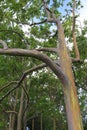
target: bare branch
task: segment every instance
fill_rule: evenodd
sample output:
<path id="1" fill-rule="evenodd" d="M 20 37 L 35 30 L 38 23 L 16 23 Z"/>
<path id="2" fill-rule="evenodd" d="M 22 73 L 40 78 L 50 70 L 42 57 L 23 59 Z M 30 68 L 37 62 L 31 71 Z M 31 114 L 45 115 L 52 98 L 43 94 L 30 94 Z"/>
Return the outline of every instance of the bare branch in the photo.
<path id="1" fill-rule="evenodd" d="M 25 78 L 26 76 L 27 75 L 32 72 L 42 68 L 46 66 L 46 64 L 42 63 L 44 64 L 41 64 L 28 70 L 24 72 L 20 79 L 15 87 L 8 91 L 0 100 L 0 102 L 4 100 L 9 94 L 19 87 L 20 87 L 20 86 Z M 24 87 L 22 86 L 27 96 L 28 98 L 28 95 Z M 11 84 L 10 82 L 9 84 Z"/>
<path id="2" fill-rule="evenodd" d="M 50 19 L 51 17 L 51 13 L 52 13 L 49 9 L 47 5 L 45 0 L 43 0 L 44 7 L 48 18 Z"/>
<path id="3" fill-rule="evenodd" d="M 81 63 L 85 62 L 83 61 L 78 58 L 71 58 L 72 62 L 73 63 L 77 63 L 75 62 Z"/>
<path id="4" fill-rule="evenodd" d="M 45 63 L 47 64 L 45 65 L 48 65 L 51 69 L 57 76 L 58 78 L 59 76 L 59 78 L 63 84 L 68 83 L 68 80 L 66 76 L 60 67 L 59 67 L 46 55 L 39 52 L 35 50 L 31 50 L 21 49 L 11 49 L 3 50 L 5 49 L 0 49 L 0 55 L 5 55 L 18 56 L 22 56 L 33 57 L 42 61 Z"/>
<path id="5" fill-rule="evenodd" d="M 27 40 L 16 30 L 6 29 L 8 30 L 3 29 L 1 30 L 0 31 L 1 32 L 11 32 L 17 34 L 23 41 L 24 39 L 24 42 L 26 45 L 29 44 Z"/>
<path id="6" fill-rule="evenodd" d="M 47 66 L 45 63 L 38 65 L 24 72 L 19 81 L 15 83 L 17 83 L 17 85 L 6 93 L 0 100 L 0 102 L 4 100 L 9 94 L 19 87 L 20 87 L 20 86 L 25 78 L 28 74 L 34 72 L 32 71 L 37 71 L 37 70 Z M 26 89 L 22 86 L 27 96 L 28 99 L 28 95 Z M 55 61 L 55 62 L 59 67 L 58 61 Z M 9 84 L 11 84 L 10 82 Z"/>
<path id="7" fill-rule="evenodd" d="M 46 12 L 48 19 L 47 17 L 47 22 L 56 23 L 56 18 L 54 14 L 48 7 L 45 0 L 43 0 L 44 8 Z"/>
<path id="8" fill-rule="evenodd" d="M 23 81 L 27 75 L 33 72 L 34 71 L 36 71 L 43 68 L 47 66 L 44 62 L 43 64 L 38 65 L 24 72 L 19 81 L 12 81 L 10 82 L 0 89 L 0 92 L 4 90 L 3 89 L 7 88 L 8 87 L 12 84 L 17 84 L 17 88 L 20 86 Z M 56 61 L 53 61 L 59 66 L 57 59 Z M 27 95 L 28 95 L 24 87 L 22 86 L 26 94 Z M 13 90 L 17 89 L 16 88 L 14 89 L 13 87 Z"/>
<path id="9" fill-rule="evenodd" d="M 6 113 L 10 113 L 17 114 L 17 112 L 15 111 L 5 111 Z"/>
<path id="10" fill-rule="evenodd" d="M 18 24 L 21 24 L 30 26 L 42 24 L 46 22 L 48 20 L 46 19 L 44 20 L 36 23 L 35 21 L 35 23 L 31 23 L 31 24 L 27 22 L 17 21 L 18 20 L 9 19 L 12 21 Z"/>
<path id="11" fill-rule="evenodd" d="M 48 21 L 47 20 L 46 18 L 45 20 L 35 23 L 29 24 L 29 26 L 37 25 L 42 24 Z"/>
<path id="12" fill-rule="evenodd" d="M 16 86 L 10 90 L 1 98 L 0 97 L 0 102 L 4 100 L 7 96 L 17 88 L 19 87 L 22 82 L 22 78 L 21 78 Z"/>
<path id="13" fill-rule="evenodd" d="M 57 36 L 58 34 L 58 30 L 56 30 L 55 34 L 52 36 L 50 37 L 54 37 L 53 38 Z"/>
<path id="14" fill-rule="evenodd" d="M 10 82 L 2 87 L 3 88 L 0 87 L 1 88 L 0 91 L 0 92 L 4 90 L 6 88 L 13 84 L 17 84 L 19 82 L 17 81 L 12 81 Z"/>
<path id="15" fill-rule="evenodd" d="M 8 49 L 8 47 L 5 41 L 1 40 L 0 39 L 0 44 L 2 44 L 3 48 L 4 49 Z"/>
<path id="16" fill-rule="evenodd" d="M 73 11 L 72 9 L 73 16 L 72 23 L 73 21 L 72 30 L 73 42 L 75 50 L 76 58 L 76 59 L 80 59 L 80 55 L 77 44 L 76 40 L 75 29 L 76 19 L 75 12 L 76 4 L 76 0 L 74 0 L 73 3 Z"/>
<path id="17" fill-rule="evenodd" d="M 52 52 L 56 52 L 57 51 L 56 48 L 40 48 L 35 50 L 40 51 Z"/>

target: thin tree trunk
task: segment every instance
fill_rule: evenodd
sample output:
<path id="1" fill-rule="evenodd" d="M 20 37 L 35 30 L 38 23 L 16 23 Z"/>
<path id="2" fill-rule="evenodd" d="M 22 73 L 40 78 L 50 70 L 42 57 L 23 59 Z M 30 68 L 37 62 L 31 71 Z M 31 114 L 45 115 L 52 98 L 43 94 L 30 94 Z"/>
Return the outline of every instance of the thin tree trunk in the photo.
<path id="1" fill-rule="evenodd" d="M 27 96 L 26 99 L 24 103 L 25 105 L 24 104 L 24 109 L 26 109 L 24 113 L 23 122 L 23 130 L 26 130 L 27 121 L 27 117 L 28 107 L 28 103 L 30 102 L 27 102 L 28 98 L 27 100 Z M 24 82 L 24 87 L 26 91 L 28 91 L 27 84 L 27 79 L 25 79 Z M 28 85 L 28 87 L 29 87 L 29 86 Z"/>
<path id="2" fill-rule="evenodd" d="M 16 91 L 16 95 L 14 104 L 12 105 L 14 105 L 13 112 L 10 112 L 9 117 L 9 130 L 14 130 L 16 117 L 16 108 L 18 95 L 18 88 Z"/>
<path id="3" fill-rule="evenodd" d="M 12 125 L 12 113 L 10 113 L 9 116 L 9 130 L 13 130 Z"/>
<path id="4" fill-rule="evenodd" d="M 53 121 L 53 130 L 56 130 L 56 120 L 54 116 Z"/>
<path id="5" fill-rule="evenodd" d="M 25 96 L 24 91 L 22 88 L 21 98 L 20 102 L 20 106 L 18 115 L 17 126 L 17 130 L 22 130 L 22 120 L 24 107 L 24 94 Z"/>
<path id="6" fill-rule="evenodd" d="M 34 130 L 34 117 L 32 120 L 32 130 Z"/>
<path id="7" fill-rule="evenodd" d="M 42 130 L 43 124 L 42 117 L 42 113 L 41 115 L 41 130 Z"/>
<path id="8" fill-rule="evenodd" d="M 23 121 L 23 130 L 26 130 L 27 118 L 26 120 L 27 116 L 27 111 L 25 111 Z M 27 105 L 27 101 L 25 101 L 25 108 Z"/>
<path id="9" fill-rule="evenodd" d="M 79 51 L 76 40 L 75 29 L 76 19 L 75 14 L 76 4 L 76 0 L 73 1 L 72 14 L 73 14 L 72 23 L 73 24 L 72 27 L 72 31 L 73 43 L 75 51 L 76 57 L 76 59 L 80 60 L 80 55 Z"/>

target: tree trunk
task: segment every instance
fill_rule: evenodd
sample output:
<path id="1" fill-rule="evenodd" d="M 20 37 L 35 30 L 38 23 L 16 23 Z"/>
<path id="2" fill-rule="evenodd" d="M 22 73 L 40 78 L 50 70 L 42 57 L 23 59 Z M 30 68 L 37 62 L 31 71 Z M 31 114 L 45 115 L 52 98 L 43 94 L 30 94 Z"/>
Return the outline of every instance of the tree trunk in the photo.
<path id="1" fill-rule="evenodd" d="M 9 115 L 9 130 L 14 130 L 16 117 L 17 112 L 16 114 L 16 108 L 18 95 L 18 89 L 16 91 L 15 102 L 13 104 L 14 109 L 13 107 L 13 112 L 10 112 Z"/>
<path id="2" fill-rule="evenodd" d="M 15 122 L 16 114 L 14 113 L 10 113 L 9 116 L 9 130 L 14 130 Z"/>
<path id="3" fill-rule="evenodd" d="M 15 128 L 12 128 L 12 113 L 10 113 L 9 116 L 9 130 L 13 130 Z"/>
<path id="4" fill-rule="evenodd" d="M 58 30 L 58 37 L 59 43 L 58 50 L 58 54 L 60 58 L 60 63 L 61 67 L 68 79 L 68 86 L 67 83 L 64 85 L 63 84 L 64 97 L 66 109 L 67 118 L 68 122 L 68 129 L 71 130 L 83 130 L 82 122 L 81 117 L 79 106 L 77 95 L 76 88 L 73 75 L 72 69 L 72 65 L 70 57 L 68 54 L 68 52 L 66 46 L 64 34 L 63 28 L 60 22 L 60 21 L 57 22 Z"/>
<path id="5" fill-rule="evenodd" d="M 24 108 L 25 110 L 23 120 L 23 130 L 26 130 L 27 120 L 27 115 L 29 102 L 27 98 L 28 98 L 26 95 L 26 99 L 24 103 Z M 25 79 L 24 82 L 24 87 L 26 91 L 27 93 L 28 91 L 28 89 L 29 85 L 27 88 L 27 79 Z"/>
<path id="6" fill-rule="evenodd" d="M 23 130 L 26 130 L 27 118 L 27 111 L 25 111 L 23 119 Z M 25 101 L 25 109 L 27 105 L 27 101 Z"/>
<path id="7" fill-rule="evenodd" d="M 32 130 L 34 130 L 34 117 L 32 120 Z"/>
<path id="8" fill-rule="evenodd" d="M 42 120 L 42 114 L 41 116 L 41 130 L 42 130 L 43 125 Z"/>
<path id="9" fill-rule="evenodd" d="M 53 121 L 53 130 L 56 130 L 56 120 L 54 116 Z"/>
<path id="10" fill-rule="evenodd" d="M 21 98 L 20 102 L 20 106 L 18 115 L 17 126 L 17 130 L 22 130 L 22 120 L 24 107 L 24 94 L 25 96 L 24 91 L 22 88 Z"/>

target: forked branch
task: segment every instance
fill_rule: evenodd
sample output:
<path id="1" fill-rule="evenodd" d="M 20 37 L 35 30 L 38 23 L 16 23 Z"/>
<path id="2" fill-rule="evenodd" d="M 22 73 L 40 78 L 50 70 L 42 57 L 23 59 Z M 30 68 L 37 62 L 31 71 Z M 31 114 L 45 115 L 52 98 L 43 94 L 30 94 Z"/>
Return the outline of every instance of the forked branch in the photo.
<path id="1" fill-rule="evenodd" d="M 62 83 L 63 84 L 68 84 L 68 80 L 66 76 L 60 67 L 55 64 L 57 63 L 55 63 L 46 55 L 39 52 L 35 50 L 29 50 L 23 49 L 19 49 L 15 48 L 17 49 L 11 49 L 3 50 L 5 49 L 0 49 L 0 55 L 5 55 L 18 56 L 22 56 L 33 57 L 44 62 L 45 64 L 46 62 L 46 66 L 47 64 L 56 75 L 60 80 Z"/>
<path id="2" fill-rule="evenodd" d="M 16 89 L 21 86 L 22 83 L 28 74 L 33 72 L 34 71 L 35 71 L 44 67 L 46 67 L 46 64 L 44 63 L 42 64 L 41 64 L 26 71 L 25 71 L 18 82 L 13 81 L 13 82 L 8 83 L 8 85 L 6 85 L 1 89 L 0 90 L 1 91 L 13 83 L 16 83 L 17 85 L 6 93 L 0 100 L 0 102 L 4 100 L 8 95 Z M 26 95 L 28 99 L 28 95 L 25 88 L 23 87 L 25 86 L 22 86 L 26 94 Z"/>
<path id="3" fill-rule="evenodd" d="M 0 87 L 0 93 L 2 91 L 6 88 L 13 84 L 17 84 L 19 82 L 17 81 L 12 81 L 2 87 L 1 89 Z"/>

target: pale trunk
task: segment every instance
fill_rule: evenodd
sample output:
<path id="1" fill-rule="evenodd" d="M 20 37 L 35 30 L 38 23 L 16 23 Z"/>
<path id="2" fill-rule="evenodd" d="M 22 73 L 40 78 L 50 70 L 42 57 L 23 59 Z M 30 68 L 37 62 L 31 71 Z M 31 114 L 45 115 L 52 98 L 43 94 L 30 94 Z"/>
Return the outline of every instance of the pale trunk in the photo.
<path id="1" fill-rule="evenodd" d="M 27 96 L 26 99 L 24 103 L 24 109 L 25 113 L 24 111 L 23 122 L 23 130 L 26 130 L 27 118 L 28 106 L 29 102 L 27 102 L 28 98 L 27 100 Z M 27 87 L 27 80 L 25 78 L 24 83 L 24 87 L 27 93 L 28 90 Z M 28 87 L 29 87 L 29 86 L 28 85 Z M 25 96 L 26 96 L 26 95 L 25 94 Z"/>
<path id="2" fill-rule="evenodd" d="M 14 130 L 14 128 L 12 124 L 13 123 L 12 116 L 14 116 L 11 112 L 9 115 L 9 130 Z"/>
<path id="3" fill-rule="evenodd" d="M 9 130 L 14 130 L 15 120 L 16 116 L 15 113 L 10 113 L 9 116 Z"/>
<path id="4" fill-rule="evenodd" d="M 13 113 L 16 112 L 16 108 L 18 95 L 18 88 L 16 91 L 15 103 L 13 104 L 14 106 L 13 110 L 14 112 L 11 112 L 9 115 L 9 130 L 14 130 L 16 117 L 16 113 Z"/>
<path id="5" fill-rule="evenodd" d="M 20 106 L 18 115 L 17 126 L 17 130 L 22 130 L 22 120 L 24 107 L 23 100 L 24 102 L 24 94 L 25 96 L 24 91 L 22 88 L 21 98 L 20 102 Z"/>

